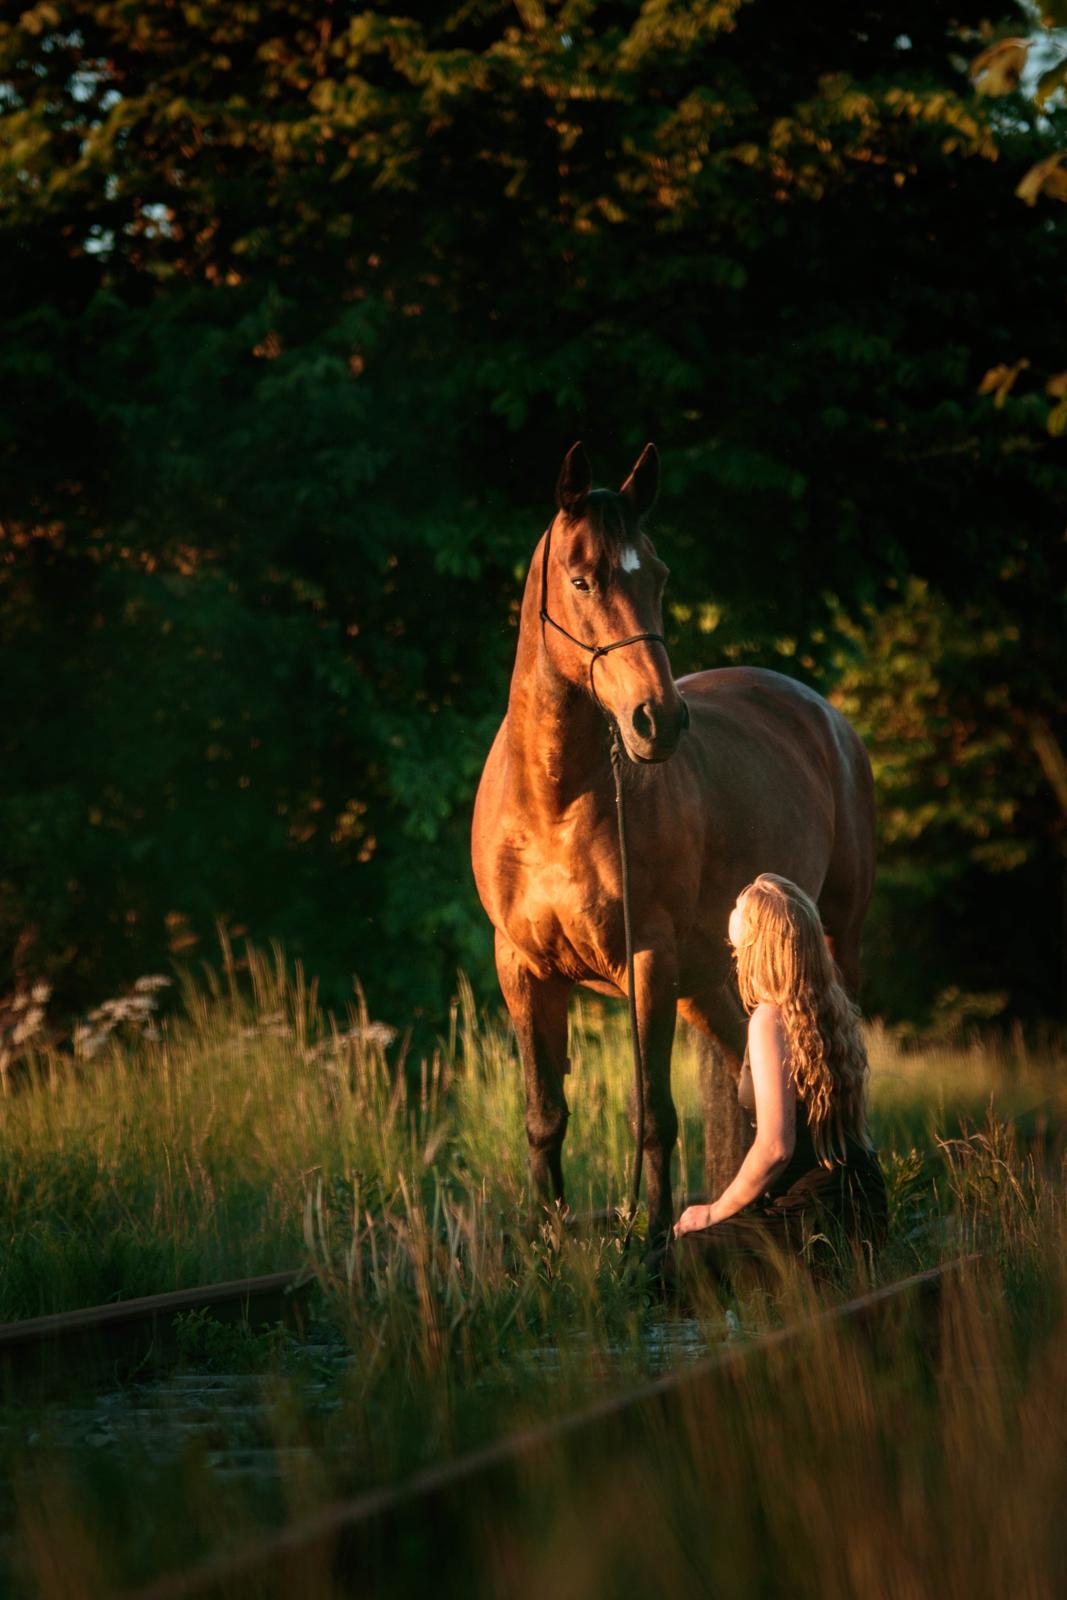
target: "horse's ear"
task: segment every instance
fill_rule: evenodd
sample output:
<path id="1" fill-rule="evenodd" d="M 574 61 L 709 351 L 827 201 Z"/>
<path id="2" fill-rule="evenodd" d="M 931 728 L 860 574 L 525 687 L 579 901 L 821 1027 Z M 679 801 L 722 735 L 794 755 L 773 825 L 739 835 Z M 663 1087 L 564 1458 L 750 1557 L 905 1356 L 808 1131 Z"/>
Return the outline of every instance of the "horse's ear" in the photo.
<path id="1" fill-rule="evenodd" d="M 659 456 L 654 444 L 650 443 L 645 446 L 630 475 L 622 486 L 620 493 L 628 499 L 637 517 L 641 518 L 651 509 L 658 495 L 660 472 Z"/>
<path id="2" fill-rule="evenodd" d="M 567 513 L 573 513 L 581 501 L 589 492 L 592 482 L 591 468 L 581 441 L 574 444 L 565 457 L 557 483 L 556 493 L 559 509 Z"/>

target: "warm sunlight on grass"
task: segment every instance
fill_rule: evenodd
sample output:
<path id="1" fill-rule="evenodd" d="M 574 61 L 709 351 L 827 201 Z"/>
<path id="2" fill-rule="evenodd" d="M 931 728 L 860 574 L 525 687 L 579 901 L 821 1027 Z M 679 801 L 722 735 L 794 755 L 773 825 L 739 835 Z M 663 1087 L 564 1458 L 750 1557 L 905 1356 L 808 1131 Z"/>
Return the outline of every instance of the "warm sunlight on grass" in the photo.
<path id="1" fill-rule="evenodd" d="M 660 1304 L 617 1222 L 575 1232 L 556 1214 L 528 1219 L 521 1081 L 509 1027 L 500 1016 L 480 1016 L 463 984 L 447 1038 L 415 1060 L 357 1006 L 340 1022 L 323 1016 L 300 974 L 254 953 L 186 992 L 157 1038 L 117 1027 L 89 1060 L 44 1050 L 8 1088 L 0 1132 L 0 1179 L 5 1231 L 0 1318 L 23 1316 L 303 1263 L 316 1280 L 313 1345 L 189 1337 L 187 1359 L 237 1362 L 270 1374 L 255 1416 L 268 1458 L 304 1463 L 255 1484 L 224 1480 L 192 1445 L 175 1458 L 87 1449 L 62 1408 L 5 1414 L 0 1448 L 19 1491 L 10 1560 L 39 1594 L 65 1594 L 50 1554 L 60 1536 L 87 1592 L 140 1579 L 217 1547 L 223 1528 L 268 1526 L 332 1496 L 400 1478 L 418 1466 L 625 1387 L 651 1372 L 798 1314 L 816 1292 L 803 1280 L 725 1300 L 711 1294 L 692 1319 Z M 826 1335 L 799 1361 L 770 1362 L 725 1401 L 705 1396 L 669 1435 L 640 1427 L 603 1458 L 610 1483 L 655 1509 L 628 1525 L 638 1542 L 624 1550 L 569 1456 L 557 1477 L 532 1479 L 555 1533 L 541 1546 L 516 1506 L 512 1555 L 505 1557 L 474 1503 L 461 1533 L 492 1594 L 519 1560 L 525 1594 L 559 1562 L 573 1563 L 584 1518 L 594 1532 L 581 1546 L 589 1593 L 608 1591 L 633 1554 L 640 1584 L 662 1570 L 664 1593 L 685 1594 L 685 1550 L 696 1547 L 726 1585 L 748 1593 L 774 1552 L 802 1554 L 806 1578 L 795 1592 L 842 1594 L 885 1560 L 906 1587 L 921 1550 L 954 1594 L 976 1561 L 961 1543 L 931 1555 L 917 1522 L 920 1492 L 945 1519 L 985 1506 L 993 1527 L 1035 1527 L 1043 1513 L 1017 1485 L 999 1507 L 975 1463 L 985 1454 L 999 1475 L 1014 1437 L 998 1396 L 1007 1382 L 1029 1450 L 1021 1482 L 1044 1495 L 1053 1466 L 1033 1419 L 1053 1403 L 1063 1306 L 1062 1050 L 963 1040 L 919 1048 L 871 1030 L 874 1124 L 887 1171 L 893 1232 L 877 1273 L 881 1281 L 973 1249 L 985 1251 L 984 1275 L 950 1297 L 938 1364 L 924 1370 L 921 1326 L 908 1318 L 881 1353 Z M 630 1067 L 624 1016 L 594 1002 L 573 1008 L 566 1167 L 576 1213 L 622 1204 L 632 1155 L 626 1107 Z M 676 1050 L 675 1091 L 683 1121 L 675 1193 L 699 1186 L 702 1161 L 696 1046 L 684 1036 Z M 824 1499 L 786 1511 L 783 1491 L 803 1440 Z M 852 1522 L 856 1555 L 845 1561 L 826 1534 L 832 1505 Z M 820 1299 L 847 1296 L 866 1281 L 846 1263 Z M 143 1533 L 131 1542 L 122 1532 L 137 1505 Z M 893 1525 L 912 1541 L 893 1557 Z M 766 1549 L 739 1530 L 763 1525 Z"/>

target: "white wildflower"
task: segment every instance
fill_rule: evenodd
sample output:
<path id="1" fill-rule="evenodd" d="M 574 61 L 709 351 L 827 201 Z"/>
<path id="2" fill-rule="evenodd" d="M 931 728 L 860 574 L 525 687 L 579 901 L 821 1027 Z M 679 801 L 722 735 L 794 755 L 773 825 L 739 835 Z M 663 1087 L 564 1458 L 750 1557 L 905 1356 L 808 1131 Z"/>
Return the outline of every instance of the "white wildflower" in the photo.
<path id="1" fill-rule="evenodd" d="M 371 1021 L 365 1025 L 354 1027 L 341 1037 L 353 1043 L 373 1046 L 385 1049 L 396 1040 L 398 1029 L 380 1021 Z"/>
<path id="2" fill-rule="evenodd" d="M 75 1055 L 81 1059 L 89 1059 L 97 1053 L 106 1036 L 85 1024 L 77 1024 L 73 1032 L 73 1044 Z"/>
<path id="3" fill-rule="evenodd" d="M 16 1045 L 24 1044 L 38 1031 L 45 1014 L 43 1008 L 34 1006 L 27 1010 L 22 1016 L 12 1032 L 12 1042 Z"/>

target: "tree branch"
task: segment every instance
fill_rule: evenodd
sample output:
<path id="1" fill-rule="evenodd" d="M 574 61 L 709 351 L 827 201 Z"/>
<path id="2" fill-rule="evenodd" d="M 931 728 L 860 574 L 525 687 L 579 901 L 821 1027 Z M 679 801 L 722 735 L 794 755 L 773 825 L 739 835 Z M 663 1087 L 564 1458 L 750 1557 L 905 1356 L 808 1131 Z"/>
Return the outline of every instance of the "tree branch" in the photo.
<path id="1" fill-rule="evenodd" d="M 1067 758 L 1056 736 L 1044 716 L 1035 712 L 1027 717 L 1027 726 L 1031 744 L 1043 771 L 1056 796 L 1060 808 L 1067 819 Z"/>

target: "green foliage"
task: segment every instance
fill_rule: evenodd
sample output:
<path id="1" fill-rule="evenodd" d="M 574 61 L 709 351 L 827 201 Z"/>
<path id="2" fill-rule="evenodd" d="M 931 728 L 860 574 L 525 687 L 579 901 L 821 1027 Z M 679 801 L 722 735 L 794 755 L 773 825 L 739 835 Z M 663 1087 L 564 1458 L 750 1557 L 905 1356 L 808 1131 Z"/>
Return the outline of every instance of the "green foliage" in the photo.
<path id="1" fill-rule="evenodd" d="M 880 880 L 869 937 L 870 1003 L 937 1029 L 999 1015 L 1013 1000 L 1018 1010 L 1040 1010 L 1044 983 L 1051 1001 L 1056 980 L 1054 953 L 1064 937 L 1059 891 L 1067 870 L 1067 765 L 1057 730 L 1062 727 L 1063 689 L 1057 666 L 1067 628 L 1067 606 L 1054 588 L 1021 602 L 1033 579 L 1020 563 L 1005 563 L 999 595 L 983 603 L 951 603 L 922 580 L 911 578 L 880 611 L 868 606 L 861 622 L 840 621 L 843 640 L 834 699 L 863 736 L 871 756 L 879 796 Z M 957 964 L 967 950 L 974 992 L 961 991 Z M 994 931 L 998 913 L 1012 931 L 1007 939 Z M 998 904 L 998 879 L 1013 880 Z"/>
<path id="2" fill-rule="evenodd" d="M 178 1314 L 174 1319 L 174 1332 L 178 1355 L 182 1363 L 207 1371 L 234 1373 L 260 1371 L 284 1360 L 292 1348 L 298 1352 L 300 1348 L 282 1323 L 255 1332 L 247 1321 L 230 1322 L 221 1320 L 205 1307 Z"/>
<path id="3" fill-rule="evenodd" d="M 1035 854 L 1056 825 L 1056 802 L 1031 743 L 1031 724 L 1044 708 L 1036 701 L 1042 690 L 1051 691 L 1048 712 L 1058 713 L 1053 684 L 1027 668 L 1043 642 L 1051 659 L 1054 641 L 1025 636 L 1013 612 L 974 604 L 952 607 L 920 580 L 911 579 L 895 605 L 867 609 L 865 626 L 841 622 L 851 653 L 844 657 L 833 698 L 867 742 L 881 800 L 880 824 L 886 863 L 921 877 L 960 875 L 971 862 L 995 872 L 1009 871 Z"/>
<path id="4" fill-rule="evenodd" d="M 999 598 L 1005 561 L 1018 567 L 1007 620 L 1047 597 L 1067 477 L 1041 394 L 980 395 L 984 372 L 1028 356 L 1037 389 L 1058 370 L 1064 222 L 1018 204 L 1012 185 L 1062 143 L 1063 107 L 976 95 L 966 67 L 984 23 L 1019 27 L 1010 5 L 821 6 L 814 15 L 768 1 L 483 4 L 394 14 L 322 6 L 55 0 L 0 25 L 0 465 L 1 730 L 0 942 L 21 981 L 48 970 L 72 1004 L 206 939 L 215 920 L 282 938 L 340 997 L 358 970 L 377 1013 L 439 1017 L 457 964 L 485 982 L 490 947 L 465 860 L 471 794 L 506 693 L 517 576 L 549 513 L 556 461 L 579 434 L 615 481 L 648 436 L 665 447 L 666 485 L 656 537 L 674 569 L 676 669 L 758 658 L 829 681 L 840 641 L 835 622 L 912 574 L 955 606 Z"/>

